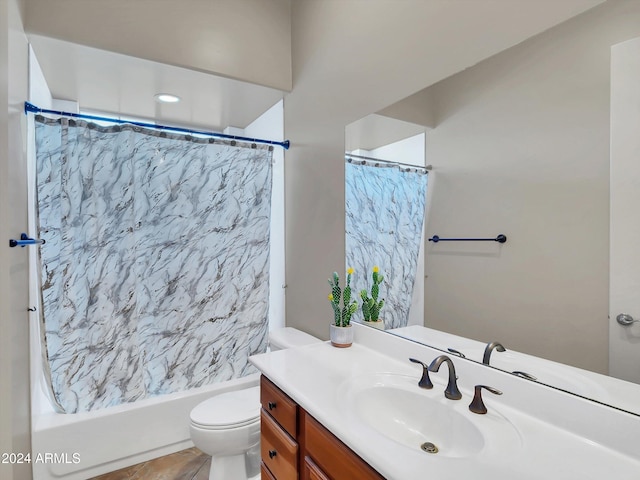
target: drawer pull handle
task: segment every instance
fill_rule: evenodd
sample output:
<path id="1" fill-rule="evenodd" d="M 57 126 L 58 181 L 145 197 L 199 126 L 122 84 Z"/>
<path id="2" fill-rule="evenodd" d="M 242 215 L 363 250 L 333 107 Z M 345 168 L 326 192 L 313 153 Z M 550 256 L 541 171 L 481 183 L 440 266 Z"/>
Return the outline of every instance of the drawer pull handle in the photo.
<path id="1" fill-rule="evenodd" d="M 270 459 L 273 459 L 277 454 L 278 453 L 274 450 L 269 450 L 268 454 L 269 454 Z"/>
<path id="2" fill-rule="evenodd" d="M 276 402 L 268 402 L 268 407 L 270 411 L 276 408 Z"/>

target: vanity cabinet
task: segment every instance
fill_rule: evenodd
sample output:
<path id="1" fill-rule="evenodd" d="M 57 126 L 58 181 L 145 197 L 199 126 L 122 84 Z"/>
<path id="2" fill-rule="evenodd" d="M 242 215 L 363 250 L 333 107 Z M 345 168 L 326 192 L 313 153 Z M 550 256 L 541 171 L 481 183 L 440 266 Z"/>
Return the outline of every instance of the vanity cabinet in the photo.
<path id="1" fill-rule="evenodd" d="M 261 380 L 261 466 L 263 479 L 286 480 L 383 480 L 385 479 L 358 456 L 268 379 L 262 375 Z"/>
<path id="2" fill-rule="evenodd" d="M 267 469 L 275 480 L 298 480 L 299 465 L 298 461 L 299 455 L 298 432 L 298 406 L 283 392 L 262 375 L 260 388 L 261 410 L 261 465 L 263 469 Z"/>
<path id="3" fill-rule="evenodd" d="M 315 464 L 309 456 L 305 457 L 304 469 L 302 477 L 303 479 L 314 480 L 330 480 L 320 468 Z"/>

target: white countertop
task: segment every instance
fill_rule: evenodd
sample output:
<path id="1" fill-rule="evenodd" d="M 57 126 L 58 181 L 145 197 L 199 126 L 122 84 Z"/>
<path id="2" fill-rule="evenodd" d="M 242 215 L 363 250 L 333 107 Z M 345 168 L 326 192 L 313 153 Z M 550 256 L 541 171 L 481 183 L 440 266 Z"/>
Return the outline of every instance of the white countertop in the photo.
<path id="1" fill-rule="evenodd" d="M 509 372 L 519 370 L 535 376 L 538 382 L 559 388 L 640 415 L 640 385 L 630 382 L 511 350 L 506 344 L 507 352 L 493 352 L 490 362 L 491 366 Z M 484 351 L 486 344 L 478 341 L 417 325 L 413 325 L 387 331 L 393 334 L 444 350 L 451 348 L 457 349 L 468 358 L 478 362 L 482 362 Z"/>
<path id="2" fill-rule="evenodd" d="M 640 418 L 620 412 L 528 382 L 451 356 L 456 366 L 463 398 L 457 402 L 441 398 L 462 414 L 468 416 L 481 431 L 491 428 L 492 415 L 504 415 L 518 431 L 521 443 L 504 454 L 484 451 L 465 457 L 449 457 L 410 449 L 358 423 L 343 406 L 345 386 L 367 375 L 386 373 L 415 376 L 416 386 L 421 373 L 421 367 L 399 358 L 413 356 L 428 363 L 442 352 L 379 332 L 373 334 L 361 327 L 353 346 L 349 348 L 334 348 L 328 342 L 253 356 L 251 362 L 302 407 L 388 480 L 457 479 L 469 478 L 480 479 L 603 479 L 613 476 L 618 480 L 638 480 L 640 476 L 640 459 L 628 452 L 640 450 Z M 466 409 L 473 396 L 473 384 L 486 383 L 503 391 L 503 396 L 482 395 L 490 412 L 485 416 L 472 413 Z M 582 424 L 578 417 L 583 414 L 597 424 L 584 426 L 586 434 L 628 425 L 633 431 L 620 432 L 621 445 L 607 445 L 608 436 L 594 439 L 595 434 L 588 437 L 569 427 Z M 430 374 L 435 386 L 433 392 L 444 392 L 447 369 L 444 365 L 440 372 Z M 623 453 L 614 450 L 634 439 L 639 443 Z M 531 386 L 541 390 L 541 399 L 531 398 Z M 395 355 L 380 354 L 387 342 Z M 559 402 L 560 421 L 552 415 L 558 415 L 553 402 Z M 549 410 L 549 418 L 541 418 L 537 413 Z M 611 422 L 611 415 L 623 415 Z M 526 390 L 516 394 L 515 389 Z"/>

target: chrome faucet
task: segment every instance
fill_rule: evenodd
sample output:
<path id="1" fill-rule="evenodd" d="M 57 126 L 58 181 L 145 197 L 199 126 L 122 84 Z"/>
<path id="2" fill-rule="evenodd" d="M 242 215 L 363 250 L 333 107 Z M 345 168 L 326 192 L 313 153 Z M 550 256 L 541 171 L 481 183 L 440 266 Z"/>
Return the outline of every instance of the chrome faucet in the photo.
<path id="1" fill-rule="evenodd" d="M 440 355 L 432 361 L 428 368 L 429 371 L 437 373 L 443 361 L 447 363 L 449 376 L 447 386 L 445 390 L 445 397 L 453 400 L 457 400 L 461 399 L 462 395 L 457 386 L 457 379 L 453 362 L 447 355 Z"/>
<path id="2" fill-rule="evenodd" d="M 484 351 L 483 359 L 482 363 L 486 365 L 489 365 L 490 359 L 491 354 L 494 349 L 498 351 L 498 352 L 502 352 L 506 351 L 505 347 L 500 343 L 496 341 L 487 344 Z"/>

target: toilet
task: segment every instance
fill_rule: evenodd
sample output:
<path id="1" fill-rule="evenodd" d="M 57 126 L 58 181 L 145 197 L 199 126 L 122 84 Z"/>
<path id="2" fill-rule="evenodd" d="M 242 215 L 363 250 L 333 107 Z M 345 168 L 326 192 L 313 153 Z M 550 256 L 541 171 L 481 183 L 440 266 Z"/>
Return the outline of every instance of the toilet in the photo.
<path id="1" fill-rule="evenodd" d="M 212 457 L 209 480 L 260 480 L 260 396 L 259 385 L 217 395 L 198 404 L 190 413 L 190 431 L 191 439 L 197 448 Z M 317 338 L 291 327 L 285 327 L 269 332 L 269 348 L 273 351 L 297 347 L 320 342 Z"/>
<path id="2" fill-rule="evenodd" d="M 320 343 L 321 340 L 304 332 L 291 327 L 285 327 L 283 328 L 275 329 L 269 333 L 269 347 L 271 351 L 275 351 L 280 350 L 298 347 L 315 343 Z"/>

